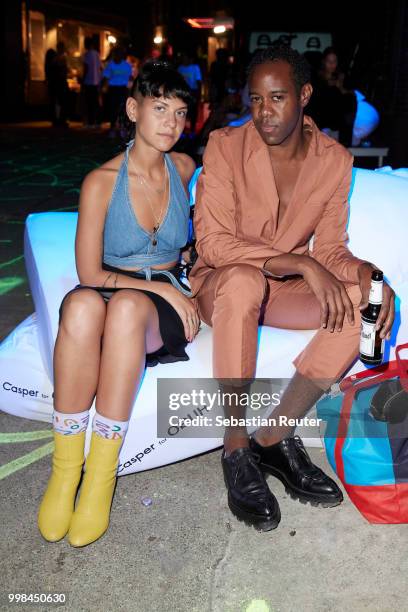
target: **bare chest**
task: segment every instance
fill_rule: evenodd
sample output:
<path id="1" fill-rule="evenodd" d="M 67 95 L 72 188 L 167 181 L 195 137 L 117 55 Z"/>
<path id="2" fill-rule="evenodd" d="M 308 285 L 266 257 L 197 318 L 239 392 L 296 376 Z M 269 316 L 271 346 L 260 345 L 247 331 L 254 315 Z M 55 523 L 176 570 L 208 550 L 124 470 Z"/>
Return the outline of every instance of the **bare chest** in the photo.
<path id="1" fill-rule="evenodd" d="M 292 163 L 289 165 L 285 165 L 273 164 L 273 171 L 275 180 L 275 184 L 279 200 L 278 226 L 279 226 L 291 202 L 295 188 L 300 172 L 302 165 L 302 161 Z"/>

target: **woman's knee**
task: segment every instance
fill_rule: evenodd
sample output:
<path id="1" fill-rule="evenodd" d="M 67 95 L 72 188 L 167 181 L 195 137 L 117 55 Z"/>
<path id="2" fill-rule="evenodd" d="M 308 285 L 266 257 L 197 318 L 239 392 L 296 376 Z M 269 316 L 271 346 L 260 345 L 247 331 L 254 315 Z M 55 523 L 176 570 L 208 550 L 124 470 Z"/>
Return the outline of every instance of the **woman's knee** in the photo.
<path id="1" fill-rule="evenodd" d="M 106 314 L 106 305 L 101 295 L 97 292 L 91 289 L 79 289 L 69 294 L 65 299 L 62 308 L 62 312 L 60 325 L 67 331 L 77 334 L 82 330 L 87 331 L 93 331 L 103 326 Z"/>
<path id="2" fill-rule="evenodd" d="M 116 293 L 110 300 L 108 306 L 108 316 L 110 322 L 116 322 L 120 324 L 126 324 L 127 330 L 132 324 L 139 325 L 148 323 L 155 310 L 155 306 L 148 296 L 135 290 L 128 290 L 124 289 Z"/>

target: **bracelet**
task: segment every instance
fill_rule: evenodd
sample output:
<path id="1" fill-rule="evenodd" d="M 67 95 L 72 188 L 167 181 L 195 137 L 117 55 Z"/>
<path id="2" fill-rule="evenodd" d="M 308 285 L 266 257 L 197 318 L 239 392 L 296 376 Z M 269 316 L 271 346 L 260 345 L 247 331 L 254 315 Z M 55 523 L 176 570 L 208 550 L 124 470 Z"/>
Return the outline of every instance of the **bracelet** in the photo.
<path id="1" fill-rule="evenodd" d="M 270 259 L 273 259 L 273 255 L 272 257 L 268 257 L 268 259 L 266 259 L 261 269 L 261 270 L 265 276 L 269 276 L 273 278 L 281 279 L 285 277 L 287 275 L 278 275 L 271 272 L 265 268 L 265 267 L 267 263 Z"/>
<path id="2" fill-rule="evenodd" d="M 275 274 L 264 268 L 261 269 L 261 270 L 265 276 L 269 276 L 273 278 L 281 279 L 286 277 L 288 275 L 279 275 Z"/>

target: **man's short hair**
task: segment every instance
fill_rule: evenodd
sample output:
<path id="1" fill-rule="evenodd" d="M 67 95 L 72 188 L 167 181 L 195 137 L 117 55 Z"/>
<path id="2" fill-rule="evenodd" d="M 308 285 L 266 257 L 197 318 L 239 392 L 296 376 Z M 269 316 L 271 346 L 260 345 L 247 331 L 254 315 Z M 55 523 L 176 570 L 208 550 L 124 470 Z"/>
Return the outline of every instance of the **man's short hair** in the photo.
<path id="1" fill-rule="evenodd" d="M 311 81 L 311 68 L 306 58 L 297 51 L 287 46 L 273 46 L 265 48 L 256 51 L 248 67 L 247 72 L 248 79 L 249 79 L 256 67 L 269 62 L 280 61 L 285 61 L 291 66 L 296 90 L 299 96 L 302 86 Z"/>

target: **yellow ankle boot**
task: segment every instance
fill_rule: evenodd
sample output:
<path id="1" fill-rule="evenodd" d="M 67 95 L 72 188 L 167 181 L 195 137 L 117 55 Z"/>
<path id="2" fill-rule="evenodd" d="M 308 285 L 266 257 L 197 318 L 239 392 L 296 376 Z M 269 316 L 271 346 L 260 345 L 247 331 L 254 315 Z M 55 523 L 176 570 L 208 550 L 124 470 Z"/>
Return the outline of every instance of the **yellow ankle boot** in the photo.
<path id="1" fill-rule="evenodd" d="M 106 439 L 93 432 L 91 442 L 90 450 L 86 460 L 85 472 L 78 502 L 69 527 L 68 538 L 70 544 L 75 547 L 85 546 L 100 538 L 108 528 L 110 511 L 116 480 L 119 452 L 123 441 L 122 437 L 114 440 Z"/>
<path id="2" fill-rule="evenodd" d="M 38 517 L 38 527 L 43 537 L 48 541 L 55 542 L 63 538 L 68 531 L 74 508 L 75 499 L 84 461 L 85 432 L 77 434 L 64 435 L 54 431 L 54 451 L 52 461 L 52 473 L 46 490 L 40 505 Z"/>

